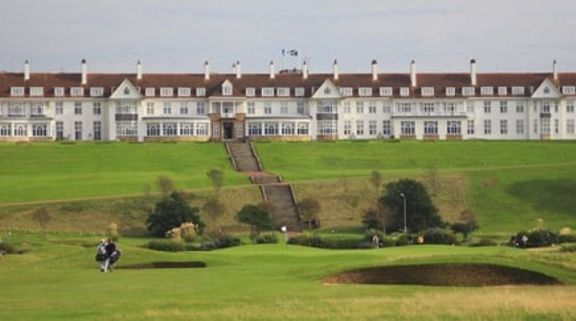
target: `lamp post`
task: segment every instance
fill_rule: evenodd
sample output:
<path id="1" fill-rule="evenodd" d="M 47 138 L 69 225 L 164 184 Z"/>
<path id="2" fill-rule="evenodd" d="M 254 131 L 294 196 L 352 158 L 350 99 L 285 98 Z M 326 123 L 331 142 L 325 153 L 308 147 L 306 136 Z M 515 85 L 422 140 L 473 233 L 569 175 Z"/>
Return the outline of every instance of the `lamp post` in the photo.
<path id="1" fill-rule="evenodd" d="M 400 193 L 401 198 L 402 196 L 403 202 L 403 206 L 404 224 L 404 234 L 407 235 L 407 223 L 406 206 L 406 197 L 404 193 Z"/>

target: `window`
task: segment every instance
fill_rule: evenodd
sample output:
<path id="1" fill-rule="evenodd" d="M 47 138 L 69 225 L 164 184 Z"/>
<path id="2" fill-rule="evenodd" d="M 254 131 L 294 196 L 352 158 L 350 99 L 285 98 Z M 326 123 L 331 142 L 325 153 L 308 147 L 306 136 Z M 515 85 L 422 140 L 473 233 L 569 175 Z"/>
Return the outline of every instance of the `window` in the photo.
<path id="1" fill-rule="evenodd" d="M 474 113 L 475 109 L 474 111 L 474 103 L 472 101 L 468 101 L 466 104 L 467 112 L 470 113 Z"/>
<path id="2" fill-rule="evenodd" d="M 44 109 L 44 103 L 40 102 L 38 103 L 32 103 L 30 109 L 30 113 L 31 117 L 40 117 L 45 116 Z"/>
<path id="3" fill-rule="evenodd" d="M 145 89 L 145 96 L 150 97 L 154 97 L 155 95 L 155 88 L 152 88 L 150 87 Z"/>
<path id="4" fill-rule="evenodd" d="M 179 89 L 178 87 L 178 96 L 181 97 L 187 97 L 191 96 L 191 89 L 189 88 L 180 87 Z"/>
<path id="5" fill-rule="evenodd" d="M 16 103 L 9 105 L 9 116 L 12 117 L 21 117 L 25 116 L 26 112 L 24 108 L 21 104 L 17 103 Z"/>
<path id="6" fill-rule="evenodd" d="M 524 134 L 524 120 L 520 119 L 516 120 L 516 134 Z"/>
<path id="7" fill-rule="evenodd" d="M 321 120 L 319 121 L 318 122 L 318 131 L 320 135 L 337 135 L 338 130 L 337 125 L 337 121 L 331 120 Z"/>
<path id="8" fill-rule="evenodd" d="M 484 113 L 488 114 L 491 113 L 491 101 L 484 101 Z"/>
<path id="9" fill-rule="evenodd" d="M 253 102 L 248 102 L 247 105 L 247 113 L 252 115 L 255 114 L 255 103 Z"/>
<path id="10" fill-rule="evenodd" d="M 366 87 L 360 87 L 358 92 L 359 96 L 372 96 L 372 88 Z"/>
<path id="11" fill-rule="evenodd" d="M 277 96 L 285 97 L 290 95 L 290 91 L 289 88 L 283 87 L 276 89 Z"/>
<path id="12" fill-rule="evenodd" d="M 103 88 L 99 87 L 94 87 L 90 88 L 90 96 L 94 97 L 98 97 L 103 96 Z"/>
<path id="13" fill-rule="evenodd" d="M 271 135 L 275 136 L 278 135 L 279 131 L 278 132 L 279 126 L 280 125 L 276 122 L 266 122 L 265 125 L 265 135 Z"/>
<path id="14" fill-rule="evenodd" d="M 574 113 L 574 101 L 568 101 L 566 107 L 566 112 L 569 113 Z"/>
<path id="15" fill-rule="evenodd" d="M 55 105 L 55 114 L 58 115 L 62 115 L 63 113 L 63 102 L 56 102 Z"/>
<path id="16" fill-rule="evenodd" d="M 297 104 L 297 113 L 300 115 L 304 115 L 305 111 L 305 102 L 303 101 L 298 101 Z"/>
<path id="17" fill-rule="evenodd" d="M 467 119 L 467 134 L 470 135 L 474 135 L 475 133 L 475 121 L 473 119 L 469 119 L 468 121 Z"/>
<path id="18" fill-rule="evenodd" d="M 447 87 L 446 90 L 446 96 L 455 96 L 456 91 L 455 87 Z"/>
<path id="19" fill-rule="evenodd" d="M 575 132 L 575 126 L 574 119 L 567 119 L 566 122 L 566 130 L 567 134 L 574 134 Z"/>
<path id="20" fill-rule="evenodd" d="M 205 103 L 203 102 L 197 102 L 196 105 L 196 114 L 200 115 L 204 115 L 206 112 L 205 107 Z"/>
<path id="21" fill-rule="evenodd" d="M 425 97 L 433 97 L 434 95 L 434 87 L 422 87 L 421 90 L 421 95 Z"/>
<path id="22" fill-rule="evenodd" d="M 165 97 L 169 97 L 173 96 L 173 88 L 163 87 L 161 88 L 160 89 L 160 96 Z"/>
<path id="23" fill-rule="evenodd" d="M 364 103 L 361 101 L 357 101 L 356 104 L 356 113 L 359 114 L 363 114 L 364 112 Z"/>
<path id="24" fill-rule="evenodd" d="M 415 122 L 413 121 L 402 121 L 401 124 L 401 135 L 406 136 L 414 136 L 415 134 Z"/>
<path id="25" fill-rule="evenodd" d="M 409 96 L 410 92 L 409 88 L 407 87 L 404 87 L 400 88 L 400 96 L 404 97 Z"/>
<path id="26" fill-rule="evenodd" d="M 146 126 L 147 132 L 147 136 L 160 136 L 160 124 L 158 123 L 147 123 Z"/>
<path id="27" fill-rule="evenodd" d="M 565 95 L 575 95 L 576 93 L 576 87 L 574 86 L 563 86 L 562 89 L 562 93 Z"/>
<path id="28" fill-rule="evenodd" d="M 264 114 L 271 114 L 272 112 L 272 103 L 270 102 L 265 102 L 264 105 Z"/>
<path id="29" fill-rule="evenodd" d="M 384 120 L 382 123 L 382 134 L 387 136 L 391 135 L 391 124 L 389 120 Z"/>
<path id="30" fill-rule="evenodd" d="M 500 101 L 500 113 L 507 113 L 508 108 L 507 107 L 507 101 Z"/>
<path id="31" fill-rule="evenodd" d="M 389 103 L 385 102 L 384 103 L 382 107 L 382 113 L 387 114 L 389 114 L 391 110 L 391 105 L 390 107 Z"/>
<path id="32" fill-rule="evenodd" d="M 286 102 L 281 102 L 280 105 L 280 113 L 283 114 L 288 114 L 288 103 Z"/>
<path id="33" fill-rule="evenodd" d="M 27 136 L 27 125 L 25 124 L 15 124 L 14 127 L 14 136 Z"/>
<path id="34" fill-rule="evenodd" d="M 162 134 L 165 136 L 177 136 L 177 123 L 173 122 L 162 123 Z"/>
<path id="35" fill-rule="evenodd" d="M 36 123 L 32 124 L 32 136 L 35 137 L 46 137 L 47 135 L 47 124 L 43 123 Z"/>
<path id="36" fill-rule="evenodd" d="M 525 87 L 514 86 L 516 87 L 512 87 L 512 95 L 516 96 L 520 96 L 524 95 L 525 91 Z"/>
<path id="37" fill-rule="evenodd" d="M 534 134 L 537 134 L 538 132 L 538 119 L 534 119 L 533 124 L 533 130 Z"/>
<path id="38" fill-rule="evenodd" d="M 81 115 L 82 113 L 82 103 L 80 102 L 75 102 L 74 105 L 74 114 L 77 115 Z"/>
<path id="39" fill-rule="evenodd" d="M 524 113 L 524 105 L 520 102 L 518 102 L 516 106 L 516 112 L 519 113 Z"/>
<path id="40" fill-rule="evenodd" d="M 543 104 L 542 107 L 542 112 L 546 113 L 550 113 L 550 106 L 548 102 L 547 102 Z"/>
<path id="41" fill-rule="evenodd" d="M 462 90 L 462 95 L 465 96 L 475 96 L 475 88 L 473 87 L 463 87 Z"/>
<path id="42" fill-rule="evenodd" d="M 262 135 L 262 127 L 261 123 L 248 123 L 248 132 L 249 136 L 258 136 Z"/>
<path id="43" fill-rule="evenodd" d="M 344 120 L 344 135 L 348 136 L 351 135 L 351 122 L 350 120 L 346 120 L 345 122 Z"/>
<path id="44" fill-rule="evenodd" d="M 351 103 L 348 101 L 344 103 L 344 113 L 346 114 L 350 114 L 351 112 Z"/>
<path id="45" fill-rule="evenodd" d="M 5 137 L 10 136 L 12 135 L 11 124 L 9 123 L 0 123 L 0 137 Z"/>
<path id="46" fill-rule="evenodd" d="M 93 139 L 97 141 L 99 141 L 102 139 L 101 130 L 102 129 L 102 125 L 101 121 L 94 121 L 93 124 Z"/>
<path id="47" fill-rule="evenodd" d="M 424 124 L 424 134 L 427 135 L 437 135 L 438 133 L 438 125 L 437 121 L 425 121 Z"/>
<path id="48" fill-rule="evenodd" d="M 255 96 L 255 88 L 251 87 L 249 87 L 245 89 L 246 95 L 247 96 L 251 97 Z"/>
<path id="49" fill-rule="evenodd" d="M 196 135 L 201 136 L 206 136 L 208 135 L 208 131 L 209 125 L 208 123 L 201 122 L 203 123 L 197 123 L 196 126 Z"/>
<path id="50" fill-rule="evenodd" d="M 380 87 L 379 92 L 380 96 L 389 97 L 393 95 L 393 91 L 392 87 Z"/>
<path id="51" fill-rule="evenodd" d="M 147 102 L 147 115 L 154 115 L 155 113 L 155 106 L 154 102 Z"/>
<path id="52" fill-rule="evenodd" d="M 54 95 L 57 97 L 61 97 L 65 95 L 65 89 L 62 87 L 55 87 L 54 90 Z"/>
<path id="53" fill-rule="evenodd" d="M 274 95 L 274 88 L 266 87 L 264 88 L 262 88 L 262 96 L 267 97 L 275 96 Z"/>
<path id="54" fill-rule="evenodd" d="M 492 131 L 491 130 L 491 120 L 484 120 L 484 134 L 486 135 L 490 135 Z"/>
<path id="55" fill-rule="evenodd" d="M 423 102 L 425 103 L 421 103 L 420 107 L 422 112 L 426 114 L 430 114 L 435 112 L 435 104 L 432 102 Z"/>
<path id="56" fill-rule="evenodd" d="M 62 140 L 64 137 L 64 128 L 63 121 L 56 121 L 56 139 L 58 140 Z"/>
<path id="57" fill-rule="evenodd" d="M 82 140 L 82 122 L 80 121 L 76 121 L 74 122 L 75 140 Z"/>
<path id="58" fill-rule="evenodd" d="M 411 113 L 412 109 L 411 104 L 410 102 L 403 102 L 399 103 L 396 103 L 397 111 L 399 113 Z"/>
<path id="59" fill-rule="evenodd" d="M 370 102 L 368 108 L 369 113 L 371 114 L 375 114 L 376 112 L 376 103 L 374 102 Z"/>
<path id="60" fill-rule="evenodd" d="M 172 110 L 171 105 L 171 103 L 169 102 L 164 102 L 163 107 L 163 114 L 166 115 L 170 115 Z"/>
<path id="61" fill-rule="evenodd" d="M 182 102 L 180 102 L 180 114 L 185 115 L 187 115 L 189 112 L 188 103 L 184 101 Z"/>
<path id="62" fill-rule="evenodd" d="M 481 87 L 481 95 L 484 96 L 492 96 L 493 94 L 493 87 Z"/>
<path id="63" fill-rule="evenodd" d="M 73 96 L 83 96 L 84 94 L 84 88 L 80 87 L 72 87 L 71 90 L 70 95 Z"/>
<path id="64" fill-rule="evenodd" d="M 295 96 L 302 97 L 300 96 L 304 96 L 305 92 L 304 88 L 300 87 L 299 87 L 295 89 Z"/>
<path id="65" fill-rule="evenodd" d="M 195 133 L 193 132 L 194 128 L 194 123 L 190 122 L 183 122 L 181 123 L 180 124 L 180 133 L 179 131 L 180 136 L 191 136 Z"/>
<path id="66" fill-rule="evenodd" d="M 459 121 L 448 121 L 447 124 L 447 135 L 461 135 L 461 122 Z"/>
<path id="67" fill-rule="evenodd" d="M 282 135 L 294 135 L 295 133 L 295 123 L 293 122 L 283 122 L 281 126 L 281 131 Z"/>
<path id="68" fill-rule="evenodd" d="M 31 87 L 30 90 L 30 96 L 43 96 L 43 87 Z"/>
<path id="69" fill-rule="evenodd" d="M 504 135 L 508 134 L 508 121 L 506 120 L 500 120 L 500 134 Z"/>
<path id="70" fill-rule="evenodd" d="M 376 134 L 377 136 L 377 121 L 375 120 L 370 120 L 369 123 L 369 135 L 375 136 Z"/>
<path id="71" fill-rule="evenodd" d="M 222 95 L 227 96 L 231 96 L 233 92 L 233 89 L 231 85 L 222 85 Z"/>
<path id="72" fill-rule="evenodd" d="M 456 111 L 456 104 L 453 102 L 444 102 L 443 105 L 443 112 L 446 113 L 453 115 Z"/>
<path id="73" fill-rule="evenodd" d="M 137 112 L 137 109 L 135 104 L 131 104 L 131 103 L 124 101 L 126 102 L 117 102 L 116 105 L 116 114 L 121 114 L 125 115 L 130 114 L 134 114 L 134 116 Z"/>
<path id="74" fill-rule="evenodd" d="M 11 96 L 24 96 L 24 87 L 11 87 Z"/>
<path id="75" fill-rule="evenodd" d="M 554 132 L 555 134 L 559 134 L 559 119 L 554 119 Z"/>
<path id="76" fill-rule="evenodd" d="M 353 89 L 350 87 L 340 87 L 339 91 L 340 91 L 341 96 L 343 96 L 348 97 L 353 96 Z"/>
<path id="77" fill-rule="evenodd" d="M 197 88 L 196 89 L 196 96 L 205 96 L 206 94 L 206 89 L 203 87 L 199 87 Z"/>
<path id="78" fill-rule="evenodd" d="M 297 134 L 300 135 L 309 135 L 309 123 L 304 122 L 300 122 L 299 124 L 298 122 L 298 130 Z"/>
<path id="79" fill-rule="evenodd" d="M 101 115 L 101 103 L 99 102 L 93 102 L 93 114 L 96 115 Z"/>
<path id="80" fill-rule="evenodd" d="M 507 87 L 498 87 L 498 95 L 504 96 L 507 95 Z"/>

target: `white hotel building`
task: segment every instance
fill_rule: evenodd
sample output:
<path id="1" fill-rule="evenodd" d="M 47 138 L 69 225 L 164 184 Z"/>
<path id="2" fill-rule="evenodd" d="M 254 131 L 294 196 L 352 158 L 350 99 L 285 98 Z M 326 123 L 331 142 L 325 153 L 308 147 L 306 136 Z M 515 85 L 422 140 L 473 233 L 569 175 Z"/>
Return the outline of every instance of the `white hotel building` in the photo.
<path id="1" fill-rule="evenodd" d="M 551 73 L 477 73 L 475 60 L 470 60 L 470 71 L 466 73 L 417 73 L 415 62 L 410 63 L 410 73 L 379 73 L 376 61 L 372 61 L 370 73 L 357 74 L 340 73 L 335 60 L 332 73 L 312 74 L 305 63 L 301 70 L 276 72 L 272 61 L 266 74 L 243 74 L 239 62 L 235 63 L 233 72 L 228 74 L 212 74 L 206 61 L 203 74 L 144 74 L 142 64 L 138 62 L 136 72 L 124 74 L 88 73 L 87 63 L 83 60 L 80 73 L 31 73 L 29 62 L 25 63 L 23 72 L 0 72 L 0 141 L 71 140 L 132 140 L 136 141 L 177 140 L 278 139 L 287 140 L 402 138 L 407 139 L 489 139 L 512 140 L 576 139 L 575 127 L 576 73 L 558 73 L 555 61 Z"/>

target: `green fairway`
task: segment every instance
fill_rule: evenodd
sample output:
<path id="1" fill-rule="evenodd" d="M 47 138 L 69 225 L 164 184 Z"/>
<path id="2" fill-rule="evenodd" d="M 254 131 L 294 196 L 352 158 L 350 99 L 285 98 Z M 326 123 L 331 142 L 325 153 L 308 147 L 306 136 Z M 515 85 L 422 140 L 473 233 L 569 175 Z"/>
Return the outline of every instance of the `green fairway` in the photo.
<path id="1" fill-rule="evenodd" d="M 32 251 L 26 254 L 6 256 L 0 259 L 0 320 L 22 321 L 45 320 L 113 320 L 366 320 L 524 320 L 573 320 L 576 316 L 576 256 L 554 252 L 534 252 L 500 247 L 474 248 L 443 246 L 414 246 L 378 250 L 332 251 L 281 245 L 252 245 L 211 252 L 162 253 L 139 248 L 146 240 L 138 239 L 122 239 L 120 244 L 125 252 L 119 266 L 135 263 L 158 261 L 205 261 L 208 267 L 203 269 L 177 269 L 117 270 L 113 273 L 100 273 L 93 260 L 94 248 L 81 246 L 86 241 L 96 242 L 97 238 L 49 235 L 49 241 L 40 241 L 37 235 L 19 234 L 14 237 L 32 245 Z M 322 278 L 330 274 L 355 267 L 397 264 L 433 263 L 476 262 L 503 264 L 538 271 L 557 278 L 568 285 L 562 286 L 520 286 L 461 288 L 420 286 L 332 285 L 323 284 Z"/>
<path id="2" fill-rule="evenodd" d="M 156 179 L 162 175 L 170 177 L 175 183 L 177 188 L 194 189 L 211 187 L 206 172 L 214 167 L 224 171 L 227 185 L 247 184 L 248 180 L 231 169 L 223 144 L 199 143 L 177 143 L 171 144 L 163 143 L 132 144 L 126 143 L 94 144 L 90 143 L 68 144 L 50 144 L 32 144 L 26 145 L 0 144 L 0 203 L 58 200 L 106 196 L 117 196 L 143 193 L 148 185 L 154 192 Z"/>

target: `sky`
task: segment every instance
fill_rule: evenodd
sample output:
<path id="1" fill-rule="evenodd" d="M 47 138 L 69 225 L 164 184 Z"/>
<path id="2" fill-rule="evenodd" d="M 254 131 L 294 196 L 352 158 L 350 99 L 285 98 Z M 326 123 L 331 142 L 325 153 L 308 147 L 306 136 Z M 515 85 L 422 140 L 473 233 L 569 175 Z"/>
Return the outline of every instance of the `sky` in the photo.
<path id="1" fill-rule="evenodd" d="M 0 0 L 0 70 L 22 71 L 24 60 L 30 59 L 32 71 L 52 72 L 56 71 L 79 72 L 81 59 L 87 59 L 90 72 L 135 72 L 136 60 L 143 60 L 144 72 L 202 72 L 204 61 L 208 60 L 214 72 L 230 72 L 232 64 L 237 60 L 241 62 L 243 72 L 267 72 L 269 62 L 274 59 L 277 69 L 295 67 L 305 58 L 311 72 L 330 72 L 334 58 L 338 60 L 340 72 L 369 72 L 371 60 L 377 59 L 380 72 L 408 72 L 410 60 L 416 59 L 418 72 L 468 71 L 470 58 L 478 60 L 478 72 L 505 71 L 515 72 L 534 71 L 551 71 L 552 61 L 557 58 L 560 71 L 576 71 L 576 0 L 389 0 L 165 0 Z M 298 49 L 299 57 L 282 57 L 282 49 Z"/>

